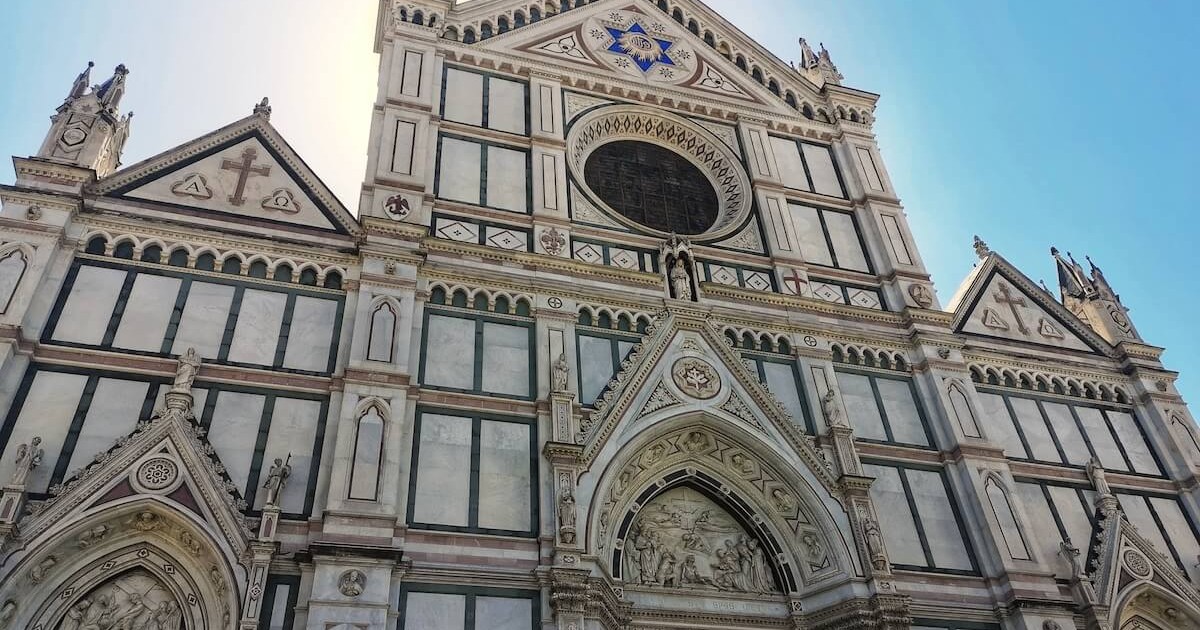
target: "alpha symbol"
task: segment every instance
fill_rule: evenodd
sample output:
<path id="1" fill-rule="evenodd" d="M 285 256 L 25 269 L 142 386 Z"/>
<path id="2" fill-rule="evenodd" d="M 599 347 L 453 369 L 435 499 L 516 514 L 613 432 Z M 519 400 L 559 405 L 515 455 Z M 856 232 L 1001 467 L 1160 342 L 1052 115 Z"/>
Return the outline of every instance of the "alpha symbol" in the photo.
<path id="1" fill-rule="evenodd" d="M 238 175 L 238 180 L 233 194 L 228 197 L 229 203 L 235 206 L 241 206 L 245 200 L 244 194 L 247 181 L 251 175 L 268 176 L 271 170 L 270 165 L 254 166 L 253 163 L 257 156 L 256 149 L 248 147 L 242 152 L 240 162 L 228 159 L 223 159 L 220 168 L 224 170 L 236 171 Z"/>
<path id="2" fill-rule="evenodd" d="M 184 179 L 173 183 L 170 189 L 172 193 L 178 196 L 187 196 L 202 200 L 206 200 L 211 198 L 213 194 L 204 176 L 198 173 L 191 173 L 184 176 Z"/>
<path id="3" fill-rule="evenodd" d="M 1009 326 L 999 315 L 996 311 L 989 307 L 986 307 L 983 311 L 981 318 L 983 325 L 989 328 L 997 330 L 1008 330 Z"/>

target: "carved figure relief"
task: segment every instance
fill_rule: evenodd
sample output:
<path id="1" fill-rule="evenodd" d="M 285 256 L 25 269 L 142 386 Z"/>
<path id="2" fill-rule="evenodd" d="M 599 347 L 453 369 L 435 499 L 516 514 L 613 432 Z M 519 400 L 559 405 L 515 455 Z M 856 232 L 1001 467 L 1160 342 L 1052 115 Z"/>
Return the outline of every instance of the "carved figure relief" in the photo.
<path id="1" fill-rule="evenodd" d="M 648 586 L 716 590 L 746 593 L 777 593 L 772 570 L 765 553 L 758 540 L 748 534 L 732 516 L 701 493 L 689 488 L 675 488 L 658 496 L 641 509 L 626 539 L 623 572 L 626 582 Z"/>
<path id="2" fill-rule="evenodd" d="M 367 577 L 365 573 L 357 569 L 351 569 L 341 574 L 338 585 L 339 591 L 344 595 L 348 597 L 359 597 L 365 590 Z"/>
<path id="3" fill-rule="evenodd" d="M 81 549 L 85 549 L 93 545 L 103 541 L 111 529 L 106 525 L 101 524 L 91 528 L 86 531 L 77 538 L 77 546 Z"/>
<path id="4" fill-rule="evenodd" d="M 183 611 L 173 595 L 154 577 L 143 569 L 137 569 L 121 575 L 99 586 L 70 606 L 57 630 L 182 630 Z"/>
<path id="5" fill-rule="evenodd" d="M 907 291 L 914 304 L 922 308 L 929 308 L 933 303 L 933 298 L 931 293 L 925 285 L 917 284 L 913 284 L 909 286 Z"/>
<path id="6" fill-rule="evenodd" d="M 705 361 L 695 358 L 684 358 L 676 362 L 672 369 L 672 376 L 675 384 L 686 394 L 698 399 L 708 399 L 716 396 L 720 389 L 720 380 L 714 368 Z"/>
<path id="7" fill-rule="evenodd" d="M 15 467 L 11 482 L 12 486 L 24 486 L 32 470 L 41 464 L 44 454 L 44 450 L 40 445 L 43 439 L 39 436 L 35 436 L 29 444 L 22 444 L 17 448 Z"/>
<path id="8" fill-rule="evenodd" d="M 399 194 L 388 197 L 384 204 L 384 210 L 387 216 L 394 220 L 401 221 L 408 217 L 411 212 L 411 207 L 409 201 Z"/>

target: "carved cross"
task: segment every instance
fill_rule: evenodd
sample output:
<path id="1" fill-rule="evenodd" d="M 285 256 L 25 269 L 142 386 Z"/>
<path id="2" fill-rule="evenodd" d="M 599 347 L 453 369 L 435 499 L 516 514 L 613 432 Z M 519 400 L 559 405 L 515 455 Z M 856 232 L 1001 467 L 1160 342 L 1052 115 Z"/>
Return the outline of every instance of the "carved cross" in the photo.
<path id="1" fill-rule="evenodd" d="M 786 288 L 789 288 L 793 290 L 795 295 L 802 295 L 802 286 L 808 282 L 799 275 L 795 269 L 790 269 L 789 274 L 782 277 L 782 280 Z"/>
<path id="2" fill-rule="evenodd" d="M 241 206 L 245 200 L 244 194 L 247 181 L 251 175 L 266 176 L 270 174 L 271 165 L 253 166 L 253 163 L 257 156 L 256 149 L 248 147 L 242 152 L 240 162 L 223 158 L 220 169 L 238 172 L 238 179 L 234 193 L 228 197 L 228 201 L 235 206 Z"/>
<path id="3" fill-rule="evenodd" d="M 1005 283 L 1001 282 L 998 287 L 999 293 L 993 294 L 993 298 L 999 303 L 1008 305 L 1012 314 L 1015 319 L 1020 332 L 1027 334 L 1029 330 L 1024 323 L 1019 311 L 1018 306 L 1025 306 L 1026 303 L 1023 297 L 1011 295 L 1009 286 Z"/>

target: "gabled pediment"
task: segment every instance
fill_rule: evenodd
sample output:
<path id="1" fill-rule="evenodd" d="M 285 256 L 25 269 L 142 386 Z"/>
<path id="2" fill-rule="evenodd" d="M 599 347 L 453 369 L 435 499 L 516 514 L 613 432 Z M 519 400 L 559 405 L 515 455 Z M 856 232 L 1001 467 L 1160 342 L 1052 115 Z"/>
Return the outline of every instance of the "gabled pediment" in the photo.
<path id="1" fill-rule="evenodd" d="M 631 351 L 620 371 L 595 403 L 595 410 L 581 422 L 581 440 L 586 461 L 594 459 L 611 439 L 621 441 L 664 418 L 680 414 L 699 413 L 721 418 L 763 436 L 765 441 L 795 452 L 805 464 L 811 480 L 836 495 L 840 493 L 830 464 L 811 438 L 801 430 L 798 419 L 792 419 L 779 401 L 747 366 L 721 333 L 710 323 L 687 314 L 667 313 L 651 327 L 642 343 Z"/>
<path id="2" fill-rule="evenodd" d="M 531 57 L 585 71 L 609 73 L 649 88 L 679 88 L 717 98 L 789 111 L 781 96 L 774 94 L 695 34 L 650 3 L 634 2 L 623 4 L 603 3 L 575 9 L 478 44 L 488 49 Z M 745 39 L 746 47 L 756 46 L 725 21 L 721 19 L 722 39 Z M 777 75 L 785 75 L 806 87 L 811 87 L 783 63 L 771 69 Z M 813 102 L 824 101 L 814 89 L 804 95 Z"/>
<path id="3" fill-rule="evenodd" d="M 114 173 L 89 187 L 89 193 L 164 205 L 188 214 L 215 216 L 235 222 L 267 227 L 290 227 L 352 235 L 359 231 L 358 223 L 267 120 L 265 116 L 253 115 L 218 130 Z"/>
<path id="4" fill-rule="evenodd" d="M 1081 352 L 1105 354 L 1112 352 L 1112 348 L 1089 327 L 999 255 L 992 253 L 972 271 L 948 306 L 954 314 L 954 329 L 961 333 Z"/>

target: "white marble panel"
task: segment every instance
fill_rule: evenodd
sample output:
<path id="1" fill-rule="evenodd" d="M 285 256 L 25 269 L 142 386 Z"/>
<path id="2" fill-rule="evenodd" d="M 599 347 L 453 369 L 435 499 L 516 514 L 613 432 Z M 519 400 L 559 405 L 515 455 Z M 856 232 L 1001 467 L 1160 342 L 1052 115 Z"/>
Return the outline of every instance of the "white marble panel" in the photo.
<path id="1" fill-rule="evenodd" d="M 768 389 L 780 400 L 794 423 L 803 427 L 805 423 L 804 407 L 797 384 L 796 373 L 791 365 L 763 361 L 762 365 Z"/>
<path id="2" fill-rule="evenodd" d="M 1001 486 L 991 478 L 985 482 L 986 493 L 1011 559 L 1027 560 L 1032 559 L 1025 538 L 1017 520 L 1008 497 Z"/>
<path id="3" fill-rule="evenodd" d="M 1107 411 L 1108 417 L 1135 471 L 1143 473 L 1158 475 L 1162 474 L 1133 416 L 1125 412 Z"/>
<path id="4" fill-rule="evenodd" d="M 371 318 L 367 359 L 386 362 L 392 361 L 394 338 L 396 327 L 396 314 L 391 306 L 387 303 L 380 303 L 372 313 Z"/>
<path id="5" fill-rule="evenodd" d="M 96 345 L 101 343 L 127 274 L 121 270 L 87 266 L 81 266 L 54 330 L 53 339 L 60 341 Z"/>
<path id="6" fill-rule="evenodd" d="M 525 87 L 523 83 L 501 79 L 497 77 L 490 77 L 488 88 L 489 95 L 488 104 L 488 128 L 524 135 L 526 131 L 526 104 Z"/>
<path id="7" fill-rule="evenodd" d="M 1170 498 L 1156 497 L 1149 497 L 1149 502 L 1162 524 L 1179 557 L 1187 559 L 1200 557 L 1200 545 L 1184 514 L 1178 501 Z M 1189 567 L 1188 574 L 1193 583 L 1200 575 L 1200 568 L 1194 565 Z"/>
<path id="8" fill-rule="evenodd" d="M 1053 462 L 1060 462 L 1061 458 L 1056 448 L 1046 423 L 1039 410 L 1036 402 L 1030 399 L 1011 397 L 1009 400 L 1034 459 Z"/>
<path id="9" fill-rule="evenodd" d="M 1108 469 L 1123 471 L 1127 470 L 1127 466 L 1100 410 L 1095 408 L 1078 406 L 1075 409 L 1102 466 Z"/>
<path id="10" fill-rule="evenodd" d="M 472 420 L 468 418 L 425 413 L 421 416 L 419 446 L 414 503 L 411 507 L 414 522 L 421 523 L 462 526 L 468 525 L 470 495 Z"/>
<path id="11" fill-rule="evenodd" d="M 288 601 L 292 587 L 288 584 L 276 584 L 268 630 L 285 630 L 284 624 L 287 611 Z"/>
<path id="12" fill-rule="evenodd" d="M 15 250 L 0 260 L 0 313 L 6 312 L 19 283 L 23 276 L 27 266 L 25 255 L 21 251 Z"/>
<path id="13" fill-rule="evenodd" d="M 1061 486 L 1047 486 L 1051 501 L 1072 543 L 1085 550 L 1090 543 L 1092 532 L 1092 526 L 1089 516 L 1090 510 L 1086 509 L 1074 488 Z"/>
<path id="14" fill-rule="evenodd" d="M 396 173 L 408 175 L 413 172 L 413 155 L 417 124 L 406 120 L 397 120 L 394 135 L 393 153 L 391 163 L 391 170 Z"/>
<path id="15" fill-rule="evenodd" d="M 426 338 L 424 376 L 424 384 L 463 389 L 472 389 L 474 384 L 475 341 L 475 320 L 432 314 L 428 318 Z"/>
<path id="16" fill-rule="evenodd" d="M 283 363 L 283 367 L 319 372 L 324 372 L 329 369 L 331 348 L 338 309 L 338 301 L 297 295 Z"/>
<path id="17" fill-rule="evenodd" d="M 1171 550 L 1156 522 L 1152 513 L 1146 497 L 1121 493 L 1115 493 L 1119 501 L 1121 508 L 1140 534 L 1144 537 L 1160 552 L 1171 559 Z"/>
<path id="18" fill-rule="evenodd" d="M 857 437 L 876 440 L 887 440 L 887 436 L 882 420 L 868 377 L 856 374 L 837 372 L 836 377 L 849 420 Z"/>
<path id="19" fill-rule="evenodd" d="M 868 187 L 872 190 L 882 192 L 884 188 L 870 150 L 864 147 L 855 147 L 857 156 L 866 178 Z"/>
<path id="20" fill-rule="evenodd" d="M 885 214 L 880 216 L 896 262 L 907 265 L 913 264 L 912 258 L 898 221 L 895 216 Z"/>
<path id="21" fill-rule="evenodd" d="M 913 391 L 908 381 L 880 378 L 876 382 L 895 441 L 910 444 L 929 445 L 928 438 L 925 432 L 916 403 L 913 397 Z"/>
<path id="22" fill-rule="evenodd" d="M 528 199 L 527 180 L 528 174 L 527 153 L 490 145 L 487 149 L 487 206 L 518 212 L 526 212 L 528 208 Z"/>
<path id="23" fill-rule="evenodd" d="M 273 365 L 286 306 L 287 298 L 285 294 L 245 288 L 228 356 L 229 361 L 270 366 Z"/>
<path id="24" fill-rule="evenodd" d="M 377 499 L 377 494 L 384 428 L 384 423 L 375 406 L 371 406 L 366 414 L 359 419 L 355 438 L 349 497 L 353 499 L 368 500 L 372 501 Z"/>
<path id="25" fill-rule="evenodd" d="M 1091 458 L 1091 454 L 1068 406 L 1061 403 L 1043 402 L 1042 406 L 1060 443 L 1067 458 L 1067 463 L 1082 465 L 1086 464 Z"/>
<path id="26" fill-rule="evenodd" d="M 181 279 L 148 274 L 139 274 L 135 281 L 113 342 L 114 347 L 152 352 L 159 352 L 178 296 Z"/>
<path id="27" fill-rule="evenodd" d="M 803 152 L 813 183 L 813 188 L 816 193 L 839 197 L 843 196 L 841 186 L 837 175 L 830 150 L 825 147 L 803 143 Z"/>
<path id="28" fill-rule="evenodd" d="M 530 424 L 482 420 L 480 433 L 479 492 L 479 528 L 524 531 L 531 529 L 531 499 L 533 491 L 531 484 Z"/>
<path id="29" fill-rule="evenodd" d="M 907 470 L 906 473 L 921 522 L 936 566 L 940 568 L 959 569 L 966 570 L 971 569 L 971 563 L 958 522 L 954 515 L 942 476 L 936 472 L 917 470 Z"/>
<path id="30" fill-rule="evenodd" d="M 809 191 L 810 188 L 797 143 L 793 140 L 785 138 L 771 137 L 770 141 L 779 171 L 779 178 L 784 185 L 789 188 Z"/>
<path id="31" fill-rule="evenodd" d="M 475 204 L 480 204 L 480 192 L 482 148 L 479 144 L 448 137 L 444 137 L 441 142 L 438 194 L 441 198 Z"/>
<path id="32" fill-rule="evenodd" d="M 235 485 L 240 489 L 244 489 L 248 480 L 251 465 L 256 444 L 255 440 L 260 428 L 265 397 L 261 395 L 224 391 L 218 393 L 212 416 L 212 420 L 207 434 L 208 438 Z"/>
<path id="33" fill-rule="evenodd" d="M 914 518 L 902 485 L 898 469 L 891 467 L 866 464 L 863 468 L 866 475 L 876 478 L 871 485 L 870 492 L 875 509 L 881 520 L 880 524 L 889 558 L 893 563 L 922 566 L 927 564 L 919 539 Z"/>
<path id="34" fill-rule="evenodd" d="M 265 492 L 262 488 L 275 458 L 283 459 L 291 465 L 291 474 L 279 498 L 279 505 L 284 512 L 302 513 L 310 490 L 308 486 L 310 473 L 315 463 L 312 458 L 320 417 L 321 403 L 317 401 L 277 397 L 274 404 L 255 497 L 255 508 L 261 507 L 265 499 Z"/>
<path id="35" fill-rule="evenodd" d="M 1002 447 L 1007 457 L 1028 458 L 1002 396 L 995 394 L 980 392 L 979 399 L 983 422 L 991 442 Z"/>
<path id="36" fill-rule="evenodd" d="M 483 324 L 482 377 L 482 389 L 487 392 L 526 396 L 530 395 L 531 383 L 530 363 L 532 358 L 530 347 L 530 330 L 526 327 L 487 322 Z"/>
<path id="37" fill-rule="evenodd" d="M 611 344 L 609 339 L 584 335 L 578 335 L 578 348 L 580 368 L 580 383 L 581 403 L 585 405 L 591 405 L 614 375 Z"/>
<path id="38" fill-rule="evenodd" d="M 419 97 L 422 78 L 424 55 L 421 51 L 405 50 L 403 57 L 403 72 L 401 84 L 401 95 Z"/>
<path id="39" fill-rule="evenodd" d="M 150 383 L 107 378 L 99 378 L 67 469 L 69 473 L 89 464 L 96 454 L 107 449 L 120 437 L 129 433 L 136 427 Z"/>
<path id="40" fill-rule="evenodd" d="M 528 599 L 485 596 L 476 596 L 476 628 L 485 627 L 489 630 L 528 630 L 533 627 L 532 615 L 533 611 L 532 602 Z"/>
<path id="41" fill-rule="evenodd" d="M 1027 520 L 1028 531 L 1035 533 L 1028 542 L 1042 562 L 1049 568 L 1057 572 L 1066 572 L 1066 562 L 1058 554 L 1062 540 L 1048 503 L 1039 484 L 1016 482 L 1014 490 L 1014 501 L 1021 505 Z"/>
<path id="42" fill-rule="evenodd" d="M 830 211 L 823 213 L 839 267 L 858 271 L 867 272 L 869 269 L 855 225 L 851 215 L 839 212 Z"/>
<path id="43" fill-rule="evenodd" d="M 813 208 L 796 204 L 787 204 L 793 217 L 794 225 L 802 256 L 806 261 L 820 265 L 832 266 L 833 262 L 817 210 Z"/>
<path id="44" fill-rule="evenodd" d="M 194 347 L 202 358 L 214 360 L 218 355 L 235 289 L 231 286 L 200 282 L 192 282 L 171 351 L 175 355 L 183 354 L 189 348 Z"/>
<path id="45" fill-rule="evenodd" d="M 465 626 L 466 595 L 453 594 L 409 592 L 407 596 L 403 624 L 403 630 L 463 630 Z"/>
<path id="46" fill-rule="evenodd" d="M 478 126 L 482 126 L 483 96 L 483 75 L 451 68 L 446 70 L 443 119 Z"/>
<path id="47" fill-rule="evenodd" d="M 28 443 L 36 436 L 41 437 L 44 454 L 42 464 L 31 471 L 26 486 L 27 491 L 35 493 L 45 492 L 59 456 L 87 380 L 87 376 L 44 371 L 39 371 L 34 377 L 0 460 L 0 480 L 8 481 L 13 475 L 16 452 L 20 444 Z"/>

